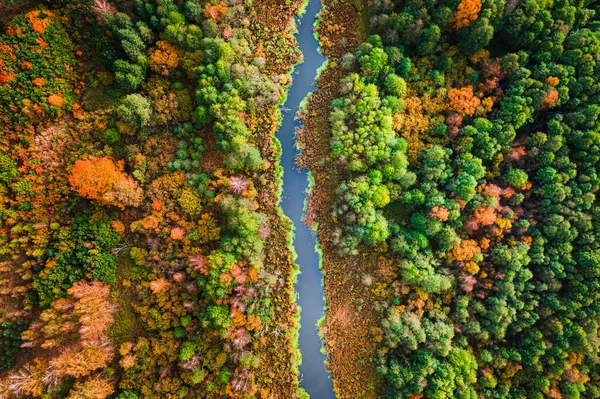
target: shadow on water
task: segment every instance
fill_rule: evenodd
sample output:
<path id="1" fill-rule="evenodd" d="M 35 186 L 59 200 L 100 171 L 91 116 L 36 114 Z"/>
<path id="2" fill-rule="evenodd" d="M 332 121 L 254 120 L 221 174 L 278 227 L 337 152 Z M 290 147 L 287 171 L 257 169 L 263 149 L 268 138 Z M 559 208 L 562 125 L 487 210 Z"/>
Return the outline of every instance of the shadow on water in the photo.
<path id="1" fill-rule="evenodd" d="M 284 169 L 282 207 L 284 212 L 292 221 L 296 228 L 295 233 L 294 245 L 297 255 L 296 261 L 301 270 L 296 287 L 299 296 L 298 303 L 301 307 L 301 327 L 299 333 L 299 347 L 302 354 L 302 365 L 300 366 L 301 386 L 310 394 L 312 399 L 335 399 L 330 377 L 324 366 L 325 355 L 320 352 L 322 344 L 317 332 L 316 322 L 322 317 L 324 308 L 323 291 L 321 284 L 322 276 L 319 269 L 319 258 L 314 249 L 316 238 L 302 221 L 303 209 L 308 183 L 306 170 L 298 170 L 294 162 L 297 151 L 295 147 L 295 129 L 300 126 L 300 122 L 293 120 L 301 102 L 313 89 L 317 70 L 326 60 L 317 50 L 318 44 L 313 35 L 313 26 L 322 3 L 318 0 L 310 0 L 305 13 L 299 22 L 296 37 L 304 57 L 304 63 L 295 67 L 292 84 L 284 108 L 282 124 L 277 134 L 282 146 L 282 155 L 281 164 Z"/>

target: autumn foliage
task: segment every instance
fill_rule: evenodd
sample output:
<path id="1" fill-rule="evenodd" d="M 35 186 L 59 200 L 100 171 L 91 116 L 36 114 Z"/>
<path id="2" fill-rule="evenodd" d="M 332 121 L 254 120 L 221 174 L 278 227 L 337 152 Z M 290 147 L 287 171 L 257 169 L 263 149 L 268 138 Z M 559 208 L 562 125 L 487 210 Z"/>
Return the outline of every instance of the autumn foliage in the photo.
<path id="1" fill-rule="evenodd" d="M 542 101 L 542 103 L 541 108 L 546 109 L 554 107 L 558 101 L 559 95 L 558 91 L 554 89 L 552 89 L 547 92 Z"/>
<path id="2" fill-rule="evenodd" d="M 451 254 L 451 258 L 457 261 L 469 261 L 477 254 L 481 251 L 475 240 L 468 239 L 470 240 L 463 240 L 457 245 L 453 248 Z"/>
<path id="3" fill-rule="evenodd" d="M 19 16 L 6 23 L 6 34 L 0 35 L 0 88 L 3 92 L 0 96 L 0 122 L 38 122 L 46 116 L 55 116 L 60 114 L 73 103 L 73 93 L 72 89 L 74 54 L 70 40 L 61 23 L 61 20 L 54 11 L 37 9 Z"/>
<path id="4" fill-rule="evenodd" d="M 90 398 L 103 399 L 114 391 L 113 382 L 99 374 L 92 375 L 107 365 L 113 358 L 114 352 L 107 333 L 114 321 L 115 308 L 109 301 L 109 286 L 103 283 L 81 281 L 68 290 L 68 297 L 59 299 L 53 302 L 51 308 L 42 312 L 40 320 L 31 324 L 28 330 L 23 333 L 23 348 L 39 348 L 38 355 L 43 355 L 11 375 L 2 383 L 8 393 L 15 396 L 23 394 L 39 397 L 45 390 L 52 388 L 67 378 L 75 378 L 75 384 L 69 393 L 69 398 Z M 57 353 L 53 348 L 62 348 Z"/>
<path id="5" fill-rule="evenodd" d="M 546 80 L 545 82 L 551 86 L 553 87 L 557 87 L 559 85 L 560 81 L 559 77 L 549 76 Z"/>
<path id="6" fill-rule="evenodd" d="M 481 0 L 461 0 L 456 10 L 453 15 L 452 21 L 451 23 L 453 28 L 457 29 L 461 29 L 469 26 L 472 22 L 476 20 L 480 11 L 482 7 L 482 3 Z"/>
<path id="7" fill-rule="evenodd" d="M 104 399 L 114 392 L 114 383 L 108 378 L 99 374 L 99 375 L 91 377 L 81 382 L 80 381 L 76 382 L 71 390 L 67 399 Z"/>
<path id="8" fill-rule="evenodd" d="M 78 160 L 73 167 L 69 181 L 71 188 L 83 197 L 98 201 L 103 204 L 116 206 L 120 208 L 127 206 L 138 206 L 142 197 L 142 192 L 135 181 L 123 172 L 123 163 L 114 161 L 109 157 L 94 157 L 87 160 Z"/>
<path id="9" fill-rule="evenodd" d="M 25 15 L 25 17 L 32 27 L 35 32 L 40 34 L 44 34 L 48 26 L 49 26 L 52 20 L 47 17 L 52 17 L 55 15 L 50 11 L 46 10 L 42 12 L 41 10 L 33 10 Z"/>
<path id="10" fill-rule="evenodd" d="M 477 108 L 481 103 L 480 99 L 474 95 L 472 86 L 468 86 L 460 89 L 455 89 L 453 88 L 448 91 L 447 106 L 448 109 L 456 112 L 463 115 L 473 116 Z"/>
<path id="11" fill-rule="evenodd" d="M 106 0 L 94 0 L 94 4 L 91 7 L 91 11 L 98 16 L 100 16 L 106 14 L 115 14 L 117 11 L 116 7 Z"/>
<path id="12" fill-rule="evenodd" d="M 62 94 L 63 93 L 55 93 L 57 94 L 52 94 L 48 96 L 48 103 L 56 107 L 62 107 L 63 103 L 64 105 L 64 100 Z"/>
<path id="13" fill-rule="evenodd" d="M 7 32 L 0 40 L 0 126 L 15 122 L 0 135 L 0 183 L 2 187 L 1 242 L 4 249 L 0 270 L 0 352 L 5 350 L 4 309 L 23 324 L 11 329 L 11 364 L 3 362 L 7 356 L 0 353 L 0 367 L 7 378 L 0 382 L 0 395 L 67 399 L 214 397 L 295 397 L 298 381 L 293 371 L 296 353 L 291 350 L 296 308 L 290 299 L 292 260 L 271 253 L 287 253 L 286 224 L 277 223 L 276 192 L 273 164 L 261 158 L 272 142 L 252 138 L 260 130 L 274 136 L 275 129 L 262 129 L 276 121 L 275 108 L 289 81 L 278 77 L 270 67 L 278 51 L 287 52 L 280 67 L 289 66 L 299 56 L 291 44 L 291 31 L 274 29 L 268 51 L 250 32 L 253 10 L 249 2 L 145 0 L 130 2 L 108 0 L 70 1 L 42 2 L 54 11 L 32 10 L 28 1 L 26 13 L 2 21 Z M 273 26 L 286 26 L 292 21 L 296 4 L 283 4 Z M 105 61 L 102 71 L 85 68 L 91 57 Z M 279 246 L 269 250 L 268 267 L 264 243 L 268 238 Z M 275 365 L 282 379 L 262 377 Z M 217 265 L 220 252 L 228 262 Z M 212 129 L 219 137 L 216 149 Z M 225 171 L 220 177 L 213 166 Z M 111 301 L 119 304 L 118 315 Z M 5 308 L 5 296 L 12 296 Z"/>
<path id="14" fill-rule="evenodd" d="M 149 59 L 150 67 L 152 70 L 164 76 L 168 76 L 171 70 L 177 67 L 179 62 L 179 58 L 177 54 L 174 46 L 165 41 L 158 41 L 156 44 L 156 48 L 151 54 Z"/>
<path id="15" fill-rule="evenodd" d="M 441 206 L 433 206 L 431 210 L 429 216 L 443 222 L 447 220 L 449 215 L 448 211 L 445 207 Z"/>
<path id="16" fill-rule="evenodd" d="M 222 17 L 226 15 L 227 9 L 227 4 L 222 1 L 215 5 L 211 5 L 210 3 L 207 3 L 204 10 L 204 14 L 206 18 L 210 18 L 214 20 L 217 20 Z"/>

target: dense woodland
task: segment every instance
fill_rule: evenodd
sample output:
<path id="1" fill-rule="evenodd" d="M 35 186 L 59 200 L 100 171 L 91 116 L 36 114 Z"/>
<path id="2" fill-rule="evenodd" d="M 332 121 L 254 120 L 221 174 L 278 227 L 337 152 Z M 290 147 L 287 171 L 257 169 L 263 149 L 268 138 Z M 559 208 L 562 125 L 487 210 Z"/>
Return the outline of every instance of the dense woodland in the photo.
<path id="1" fill-rule="evenodd" d="M 301 59 L 291 32 L 302 2 L 255 0 L 7 0 L 0 2 L 0 190 L 0 398 L 89 399 L 235 398 L 239 399 L 306 398 L 298 387 L 297 312 L 293 291 L 295 267 L 290 246 L 291 227 L 278 208 L 281 187 L 280 148 L 274 137 L 293 64 Z M 600 210 L 596 202 L 600 171 L 600 6 L 592 0 L 327 0 L 317 34 L 334 75 L 335 99 L 319 105 L 327 86 L 318 84 L 312 99 L 328 116 L 316 131 L 308 129 L 300 143 L 315 181 L 312 195 L 308 219 L 318 227 L 326 278 L 331 266 L 342 267 L 341 274 L 360 282 L 359 295 L 342 312 L 327 312 L 322 332 L 339 398 L 440 399 L 559 399 L 600 398 Z M 368 349 L 344 347 L 344 334 L 329 343 L 336 322 L 352 324 L 377 351 L 375 356 L 343 367 L 359 381 L 365 367 L 373 370 L 369 396 L 344 391 L 337 360 Z M 323 176 L 307 159 L 325 150 L 328 174 Z M 362 332 L 362 320 L 351 319 L 367 309 L 378 325 Z M 365 275 L 359 265 L 378 258 L 381 274 Z M 327 138 L 324 148 L 311 148 L 310 133 Z M 336 309 L 344 295 L 329 295 L 327 308 Z M 345 26 L 352 11 L 365 26 Z M 304 122 L 318 119 L 309 102 Z M 356 30 L 367 39 L 353 46 Z M 328 293 L 337 275 L 330 273 Z"/>
<path id="2" fill-rule="evenodd" d="M 599 328 L 600 294 L 600 212 L 595 200 L 599 185 L 600 149 L 600 9 L 594 0 L 455 0 L 374 0 L 364 12 L 368 23 L 369 39 L 339 60 L 346 71 L 330 109 L 331 154 L 342 174 L 334 207 L 337 249 L 341 256 L 353 256 L 375 250 L 394 260 L 396 280 L 388 287 L 377 371 L 382 376 L 386 398 L 600 398 Z"/>
<path id="3" fill-rule="evenodd" d="M 13 1 L 5 5 L 0 45 L 0 397 L 85 398 L 255 398 L 298 396 L 295 307 L 291 297 L 292 267 L 287 247 L 279 251 L 281 267 L 265 266 L 265 245 L 275 227 L 284 240 L 290 232 L 275 209 L 279 174 L 277 145 L 272 140 L 277 120 L 276 106 L 281 102 L 293 62 L 298 58 L 291 38 L 292 16 L 301 4 L 273 4 L 281 15 L 267 27 L 250 5 L 241 1 L 101 0 L 51 2 Z"/>

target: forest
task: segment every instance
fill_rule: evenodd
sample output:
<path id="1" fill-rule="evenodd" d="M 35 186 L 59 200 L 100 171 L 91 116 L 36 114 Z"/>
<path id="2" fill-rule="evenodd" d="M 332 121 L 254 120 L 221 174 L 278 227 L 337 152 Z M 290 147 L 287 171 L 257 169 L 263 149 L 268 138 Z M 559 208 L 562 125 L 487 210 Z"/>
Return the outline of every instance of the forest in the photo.
<path id="1" fill-rule="evenodd" d="M 600 398 L 599 336 L 600 286 L 600 211 L 596 204 L 600 167 L 600 8 L 594 0 L 480 0 L 373 0 L 367 4 L 326 2 L 318 33 L 329 62 L 318 89 L 324 93 L 311 99 L 306 111 L 302 161 L 315 176 L 310 209 L 325 255 L 323 267 L 328 308 L 322 328 L 337 398 L 372 397 L 423 399 L 462 398 Z M 351 28 L 341 14 L 354 14 L 364 22 L 362 37 L 351 38 L 343 33 Z M 328 110 L 311 123 L 310 111 L 328 105 Z M 352 354 L 355 364 L 348 367 L 348 351 L 358 346 L 364 353 Z M 324 157 L 335 165 L 335 172 L 319 166 Z M 343 285 L 350 287 L 352 294 L 340 294 Z"/>
<path id="2" fill-rule="evenodd" d="M 308 0 L 0 0 L 0 398 L 133 399 L 323 399 L 600 399 L 600 208 L 595 197 L 600 185 L 600 3 L 591 0 L 322 0 L 314 29 L 320 52 L 327 58 L 299 112 L 297 131 L 289 132 L 297 147 L 296 167 L 308 170 L 309 187 L 304 219 L 318 241 L 319 264 L 296 264 L 293 221 L 282 211 L 283 174 L 297 173 L 281 166 L 283 142 L 276 136 L 286 112 L 286 95 L 294 83 L 308 85 L 295 70 L 309 44 L 298 41 L 298 20 L 307 17 Z M 325 297 L 324 315 L 317 326 L 302 324 L 297 276 L 320 269 L 310 293 Z M 313 360 L 298 340 L 300 334 L 319 334 L 327 372 L 320 376 L 334 396 L 315 393 L 317 381 L 303 376 L 301 363 Z"/>
<path id="3" fill-rule="evenodd" d="M 0 194 L 0 397 L 92 399 L 181 398 L 241 398 L 304 397 L 298 385 L 296 334 L 299 314 L 292 295 L 296 269 L 288 242 L 291 227 L 277 207 L 280 174 L 278 143 L 273 139 L 278 123 L 277 108 L 284 97 L 292 65 L 301 57 L 294 44 L 294 17 L 301 3 L 265 1 L 254 6 L 241 1 L 105 0 L 11 1 L 0 4 Z"/>

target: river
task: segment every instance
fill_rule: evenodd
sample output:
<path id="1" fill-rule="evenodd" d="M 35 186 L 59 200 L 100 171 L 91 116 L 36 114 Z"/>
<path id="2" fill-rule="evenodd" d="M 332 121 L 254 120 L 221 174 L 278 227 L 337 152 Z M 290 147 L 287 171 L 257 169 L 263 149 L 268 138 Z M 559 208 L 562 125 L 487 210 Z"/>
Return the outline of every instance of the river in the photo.
<path id="1" fill-rule="evenodd" d="M 296 287 L 298 295 L 298 303 L 301 308 L 301 325 L 299 333 L 299 348 L 302 355 L 302 363 L 300 367 L 300 384 L 313 399 L 335 399 L 331 379 L 324 366 L 325 356 L 320 352 L 322 343 L 318 335 L 316 324 L 323 314 L 325 304 L 323 299 L 322 277 L 319 267 L 319 256 L 315 251 L 316 238 L 302 221 L 303 209 L 308 183 L 307 170 L 298 170 L 295 164 L 295 157 L 298 152 L 295 146 L 295 130 L 302 124 L 294 119 L 300 103 L 313 89 L 317 70 L 326 60 L 318 51 L 318 43 L 313 35 L 313 26 L 321 7 L 321 0 L 310 0 L 305 12 L 298 22 L 298 32 L 296 36 L 305 61 L 294 69 L 293 82 L 284 105 L 283 120 L 277 135 L 282 145 L 282 155 L 281 164 L 284 169 L 282 207 L 284 212 L 291 220 L 295 227 L 295 238 L 293 243 L 297 256 L 296 262 L 301 270 Z"/>

